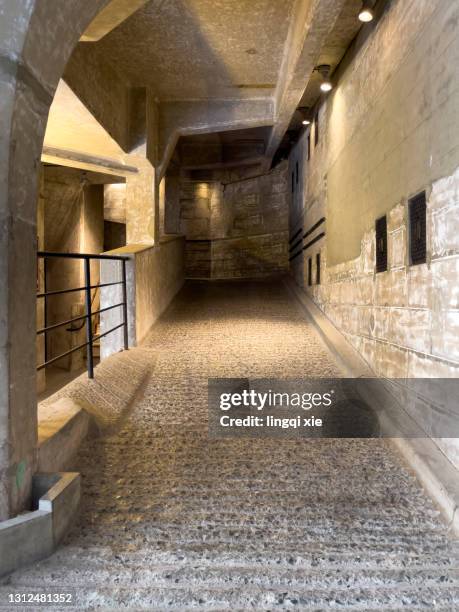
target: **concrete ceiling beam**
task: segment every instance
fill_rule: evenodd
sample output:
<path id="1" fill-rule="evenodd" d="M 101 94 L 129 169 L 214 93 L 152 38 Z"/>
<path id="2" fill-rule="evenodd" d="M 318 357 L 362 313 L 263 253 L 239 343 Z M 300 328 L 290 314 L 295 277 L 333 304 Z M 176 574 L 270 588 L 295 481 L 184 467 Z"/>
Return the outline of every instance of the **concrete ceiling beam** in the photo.
<path id="1" fill-rule="evenodd" d="M 180 164 L 181 169 L 186 170 L 220 170 L 225 169 L 238 168 L 244 166 L 252 166 L 262 164 L 264 160 L 264 156 L 256 156 L 252 157 L 249 157 L 238 160 L 228 161 L 218 163 L 212 163 L 184 164 Z"/>
<path id="2" fill-rule="evenodd" d="M 273 124 L 274 114 L 273 100 L 269 98 L 263 99 L 225 100 L 187 101 L 180 101 L 159 104 L 159 128 L 158 141 L 159 145 L 158 158 L 159 162 L 158 166 L 160 177 L 164 176 L 180 136 L 229 131 L 264 126 L 269 126 Z"/>
<path id="3" fill-rule="evenodd" d="M 149 2 L 149 0 L 112 0 L 95 18 L 88 27 L 80 39 L 83 42 L 95 42 L 101 40 L 107 34 L 118 26 L 139 9 Z"/>
<path id="4" fill-rule="evenodd" d="M 267 145 L 265 169 L 268 169 L 303 95 L 321 51 L 345 4 L 346 0 L 297 0 L 294 7 L 275 93 L 275 122 Z"/>

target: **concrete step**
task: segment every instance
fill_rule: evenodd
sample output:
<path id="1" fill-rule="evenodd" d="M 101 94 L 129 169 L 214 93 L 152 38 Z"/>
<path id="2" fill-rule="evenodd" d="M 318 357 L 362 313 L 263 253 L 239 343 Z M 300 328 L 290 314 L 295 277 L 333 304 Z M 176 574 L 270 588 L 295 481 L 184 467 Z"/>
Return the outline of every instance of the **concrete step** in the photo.
<path id="1" fill-rule="evenodd" d="M 302 544 L 335 541 L 360 542 L 374 545 L 392 543 L 396 544 L 417 545 L 428 540 L 430 545 L 448 543 L 444 531 L 438 528 L 425 531 L 420 535 L 419 527 L 408 524 L 397 526 L 377 527 L 371 523 L 353 526 L 341 521 L 324 521 L 320 524 L 311 523 L 304 526 L 285 522 L 270 524 L 266 527 L 262 524 L 233 524 L 220 521 L 199 524 L 189 523 L 185 517 L 179 517 L 175 523 L 162 520 L 155 521 L 148 518 L 145 513 L 137 514 L 128 510 L 124 512 L 95 513 L 95 522 L 102 530 L 106 524 L 114 527 L 118 524 L 123 525 L 129 520 L 133 533 L 138 533 L 138 529 L 148 530 L 148 541 L 170 541 L 175 543 L 201 541 L 225 544 L 239 540 L 280 543 L 287 547 L 297 542 Z"/>
<path id="2" fill-rule="evenodd" d="M 407 542 L 402 540 L 385 542 L 382 540 L 376 545 L 374 541 L 356 540 L 337 540 L 331 537 L 318 542 L 314 541 L 306 542 L 275 540 L 269 540 L 261 541 L 256 538 L 245 538 L 223 541 L 216 539 L 198 539 L 188 540 L 182 539 L 172 540 L 167 536 L 160 540 L 153 537 L 141 529 L 137 533 L 135 529 L 130 530 L 129 539 L 125 544 L 120 543 L 124 532 L 121 528 L 119 534 L 109 529 L 99 529 L 98 535 L 121 552 L 129 552 L 143 549 L 151 552 L 152 560 L 158 553 L 182 551 L 186 556 L 191 552 L 199 552 L 206 548 L 211 555 L 219 555 L 226 551 L 232 554 L 244 554 L 265 556 L 269 554 L 298 555 L 304 554 L 305 549 L 312 554 L 323 554 L 334 555 L 341 552 L 349 555 L 353 554 L 365 558 L 369 552 L 375 550 L 381 554 L 406 556 L 415 555 L 428 555 L 449 556 L 451 547 L 444 540 L 437 543 L 425 543 L 421 540 Z M 80 544 L 92 544 L 91 534 L 89 530 L 79 538 Z"/>
<path id="3" fill-rule="evenodd" d="M 312 589 L 268 589 L 257 587 L 245 586 L 243 590 L 232 587 L 226 589 L 193 587 L 150 587 L 140 588 L 136 585 L 124 587 L 110 585 L 95 587 L 85 586 L 77 587 L 76 602 L 80 609 L 103 607 L 105 609 L 128 607 L 132 609 L 171 609 L 186 610 L 196 608 L 207 610 L 271 610 L 275 608 L 295 608 L 308 611 L 329 609 L 364 610 L 374 609 L 381 610 L 412 610 L 416 608 L 427 610 L 437 609 L 441 607 L 451 612 L 459 607 L 459 589 L 447 585 L 447 589 L 437 585 L 426 592 L 410 586 L 402 586 L 392 589 L 363 588 L 342 590 L 328 589 L 322 590 Z M 0 597 L 6 598 L 12 587 L 0 587 Z"/>
<path id="4" fill-rule="evenodd" d="M 381 570 L 429 569 L 436 567 L 439 571 L 443 568 L 459 568 L 459 550 L 450 549 L 444 554 L 415 553 L 399 554 L 391 554 L 371 548 L 361 554 L 350 551 L 339 551 L 332 553 L 325 550 L 313 551 L 299 550 L 270 552 L 252 552 L 245 550 L 219 551 L 202 546 L 193 549 L 179 550 L 142 549 L 123 551 L 109 548 L 65 546 L 58 551 L 53 558 L 42 562 L 41 567 L 52 567 L 54 563 L 58 566 L 65 563 L 69 560 L 76 563 L 82 559 L 94 569 L 110 564 L 136 568 L 140 566 L 145 567 L 146 561 L 153 565 L 162 566 L 184 567 L 188 565 L 203 567 L 214 567 L 263 568 L 315 570 L 319 568 L 332 570 L 346 568 Z"/>
<path id="5" fill-rule="evenodd" d="M 283 499 L 287 505 L 300 505 L 313 507 L 315 504 L 339 506 L 341 499 L 343 504 L 359 507 L 360 503 L 364 505 L 380 503 L 392 505 L 397 504 L 403 505 L 409 494 L 397 495 L 390 487 L 375 485 L 369 493 L 367 486 L 360 484 L 353 486 L 336 485 L 316 484 L 317 492 L 315 496 L 306 483 L 298 483 L 295 489 L 294 484 L 284 483 L 277 486 L 271 484 L 264 487 L 256 483 L 244 485 L 243 483 L 229 482 L 224 484 L 210 481 L 204 485 L 192 482 L 175 484 L 174 480 L 179 481 L 179 477 L 168 479 L 168 474 L 164 474 L 164 481 L 156 483 L 145 478 L 140 477 L 132 487 L 128 486 L 130 498 L 141 497 L 144 492 L 143 487 L 147 486 L 152 500 L 167 498 L 171 504 L 177 504 L 184 500 L 188 502 L 201 502 L 207 499 L 223 500 L 226 504 L 239 506 L 244 503 L 248 505 L 256 504 L 267 506 Z M 422 507 L 430 508 L 431 504 L 425 501 L 415 488 L 410 499 L 420 503 Z M 88 494 L 95 493 L 97 489 L 96 485 L 89 486 L 85 484 L 84 489 Z M 115 482 L 123 476 L 121 472 L 114 475 Z M 102 470 L 100 482 L 104 483 L 104 475 Z M 116 495 L 116 485 L 113 493 Z"/>
<path id="6" fill-rule="evenodd" d="M 427 568 L 391 570 L 346 567 L 331 569 L 311 569 L 248 567 L 229 566 L 218 567 L 206 565 L 198 566 L 190 564 L 178 566 L 157 565 L 153 563 L 129 566 L 119 563 L 93 564 L 90 559 L 80 559 L 64 565 L 52 567 L 50 573 L 45 575 L 45 584 L 64 585 L 76 588 L 114 585 L 129 588 L 137 587 L 141 589 L 150 587 L 161 588 L 176 587 L 188 588 L 191 584 L 195 588 L 238 588 L 257 587 L 265 589 L 287 588 L 296 590 L 331 589 L 338 591 L 356 588 L 397 589 L 400 585 L 430 589 L 447 585 L 459 588 L 459 570 L 455 568 L 444 568 L 440 571 L 434 566 Z M 43 585 L 43 575 L 35 568 L 24 571 L 20 580 L 15 582 L 15 586 L 36 586 L 38 579 Z"/>
<path id="7" fill-rule="evenodd" d="M 332 512 L 329 507 L 311 508 L 304 505 L 294 505 L 277 512 L 270 507 L 262 505 L 253 505 L 236 510 L 224 509 L 215 510 L 215 503 L 209 500 L 204 500 L 194 503 L 188 499 L 174 505 L 166 501 L 153 503 L 147 507 L 133 503 L 129 507 L 129 513 L 143 513 L 152 523 L 156 521 L 177 523 L 185 517 L 188 525 L 204 525 L 224 524 L 234 526 L 250 525 L 264 527 L 275 525 L 288 525 L 294 523 L 299 527 L 306 528 L 318 522 L 328 528 L 368 526 L 375 530 L 387 529 L 387 524 L 396 529 L 408 526 L 413 529 L 445 532 L 446 528 L 438 519 L 438 511 L 432 511 L 431 515 L 423 516 L 414 521 L 411 513 L 395 507 L 389 508 L 341 508 L 342 518 L 333 518 L 338 512 Z M 118 503 L 109 504 L 95 501 L 91 508 L 93 515 L 119 513 Z"/>

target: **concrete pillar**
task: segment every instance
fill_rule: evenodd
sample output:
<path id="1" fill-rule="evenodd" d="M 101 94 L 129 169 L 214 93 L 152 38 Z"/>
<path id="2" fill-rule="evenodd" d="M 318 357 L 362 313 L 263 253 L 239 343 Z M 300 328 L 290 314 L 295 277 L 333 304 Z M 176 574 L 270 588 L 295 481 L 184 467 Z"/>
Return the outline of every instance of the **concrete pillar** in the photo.
<path id="1" fill-rule="evenodd" d="M 127 244 L 154 244 L 155 240 L 158 236 L 158 231 L 155 224 L 159 224 L 159 207 L 159 189 L 156 184 L 156 176 L 155 169 L 146 158 L 136 154 L 136 157 L 130 156 L 131 163 L 134 162 L 139 171 L 137 174 L 129 175 L 126 179 L 126 234 Z"/>
<path id="2" fill-rule="evenodd" d="M 23 28 L 27 29 L 29 13 L 22 2 L 1 5 L 0 38 L 2 45 L 11 43 L 12 49 L 0 50 L 0 520 L 8 518 L 30 504 L 32 474 L 35 470 L 35 454 L 37 435 L 36 394 L 36 300 L 37 278 L 36 250 L 37 246 L 37 189 L 41 138 L 51 97 L 36 79 L 28 74 L 21 85 L 17 64 L 12 59 L 25 34 Z"/>
<path id="3" fill-rule="evenodd" d="M 164 177 L 161 181 L 159 185 L 159 234 L 160 238 L 166 234 L 165 221 L 165 216 L 166 194 L 166 178 Z"/>

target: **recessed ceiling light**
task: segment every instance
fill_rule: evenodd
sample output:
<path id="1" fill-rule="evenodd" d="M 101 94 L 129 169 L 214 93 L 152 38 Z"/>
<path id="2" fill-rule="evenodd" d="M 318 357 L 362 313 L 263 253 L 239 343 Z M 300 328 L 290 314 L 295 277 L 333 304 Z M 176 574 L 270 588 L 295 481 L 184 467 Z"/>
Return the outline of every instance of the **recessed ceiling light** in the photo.
<path id="1" fill-rule="evenodd" d="M 302 122 L 302 124 L 306 126 L 309 125 L 310 125 L 311 121 L 310 123 L 310 120 L 304 119 Z"/>
<path id="2" fill-rule="evenodd" d="M 332 90 L 333 86 L 331 82 L 327 80 L 320 85 L 321 92 L 328 92 Z"/>

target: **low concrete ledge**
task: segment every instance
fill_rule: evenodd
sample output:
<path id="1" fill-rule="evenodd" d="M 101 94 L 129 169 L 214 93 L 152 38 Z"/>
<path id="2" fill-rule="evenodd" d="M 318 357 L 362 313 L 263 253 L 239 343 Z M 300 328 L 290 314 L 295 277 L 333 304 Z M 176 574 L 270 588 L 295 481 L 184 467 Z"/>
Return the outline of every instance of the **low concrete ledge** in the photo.
<path id="1" fill-rule="evenodd" d="M 381 428 L 403 460 L 414 473 L 423 487 L 439 508 L 446 520 L 453 535 L 459 537 L 459 472 L 434 442 L 419 428 L 419 437 L 405 438 L 401 432 L 414 431 L 412 418 L 407 414 L 403 407 L 392 398 L 394 409 L 389 417 L 386 412 L 380 422 Z M 317 330 L 327 346 L 339 362 L 347 376 L 351 378 L 378 378 L 368 365 L 327 317 L 294 281 L 288 277 L 283 279 L 286 288 L 301 304 L 306 315 Z M 362 399 L 370 401 L 389 392 L 381 380 L 376 393 L 369 386 L 367 395 L 363 394 Z M 411 421 L 410 426 L 406 424 L 407 419 Z"/>
<path id="2" fill-rule="evenodd" d="M 33 486 L 35 503 L 38 509 L 0 523 L 0 576 L 8 574 L 22 566 L 35 562 L 50 555 L 68 530 L 76 515 L 80 500 L 80 475 L 76 473 L 39 474 L 34 475 Z"/>
<path id="3" fill-rule="evenodd" d="M 113 355 L 95 367 L 95 378 L 91 380 L 84 373 L 38 405 L 38 470 L 42 472 L 59 472 L 75 469 L 75 459 L 81 445 L 89 435 L 106 435 L 118 429 L 130 411 L 132 403 L 146 381 L 156 360 L 147 349 L 136 348 Z"/>
<path id="4" fill-rule="evenodd" d="M 91 427 L 91 416 L 74 399 L 64 397 L 51 404 L 38 406 L 38 470 L 42 472 L 63 471 L 69 468 L 73 462 L 83 441 L 87 437 Z"/>

